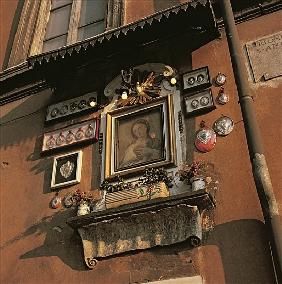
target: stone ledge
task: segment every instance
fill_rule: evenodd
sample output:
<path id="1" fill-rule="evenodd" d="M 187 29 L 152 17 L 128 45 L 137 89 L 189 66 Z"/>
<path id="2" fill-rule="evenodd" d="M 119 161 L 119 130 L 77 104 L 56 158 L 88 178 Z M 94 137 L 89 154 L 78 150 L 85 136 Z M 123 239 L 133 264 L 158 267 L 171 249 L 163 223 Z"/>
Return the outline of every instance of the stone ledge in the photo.
<path id="1" fill-rule="evenodd" d="M 214 203 L 210 195 L 205 192 L 200 192 L 193 195 L 188 193 L 127 205 L 68 219 L 67 222 L 72 228 L 77 229 L 82 241 L 84 254 L 84 259 L 87 266 L 91 269 L 97 264 L 97 259 L 119 254 L 130 251 L 147 249 L 157 246 L 165 246 L 189 240 L 191 247 L 195 247 L 201 245 L 202 235 L 202 219 L 201 214 L 204 209 L 210 209 L 215 207 Z"/>
<path id="2" fill-rule="evenodd" d="M 130 204 L 121 206 L 117 208 L 113 208 L 91 213 L 86 215 L 69 218 L 66 223 L 73 228 L 76 229 L 82 226 L 85 226 L 93 223 L 97 223 L 105 220 L 109 220 L 114 218 L 121 217 L 133 214 L 136 214 L 148 211 L 161 209 L 166 207 L 173 206 L 184 203 L 191 206 L 197 206 L 200 212 L 206 209 L 211 209 L 215 207 L 215 203 L 211 195 L 204 190 L 196 192 L 198 194 L 187 192 L 189 193 L 180 194 L 167 197 Z"/>

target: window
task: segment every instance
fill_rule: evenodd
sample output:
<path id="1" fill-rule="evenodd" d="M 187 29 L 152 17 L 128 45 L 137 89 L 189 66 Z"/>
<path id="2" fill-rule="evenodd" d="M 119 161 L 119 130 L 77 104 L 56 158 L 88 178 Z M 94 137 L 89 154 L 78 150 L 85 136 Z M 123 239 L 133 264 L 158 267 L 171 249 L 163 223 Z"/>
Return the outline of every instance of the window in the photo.
<path id="1" fill-rule="evenodd" d="M 121 26 L 123 22 L 123 12 L 124 0 L 33 0 L 22 0 L 23 2 L 16 33 L 13 40 L 13 43 L 7 66 L 5 68 L 17 65 L 25 61 L 27 57 L 56 49 L 88 38 L 103 32 L 106 30 Z"/>
<path id="2" fill-rule="evenodd" d="M 48 24 L 47 25 L 45 34 L 45 38 L 43 42 L 43 52 L 58 48 L 63 46 L 67 44 L 67 40 L 69 23 L 70 19 L 72 4 L 72 0 L 53 0 L 51 6 Z"/>
<path id="3" fill-rule="evenodd" d="M 106 30 L 120 26 L 122 23 L 122 12 L 123 0 L 41 0 L 38 14 L 33 37 L 29 51 L 29 56 L 57 49 L 63 46 L 87 39 L 96 35 L 102 33 Z"/>
<path id="4" fill-rule="evenodd" d="M 105 30 L 106 26 L 105 17 L 107 8 L 107 4 L 106 0 L 84 0 L 81 7 L 80 14 L 80 19 L 78 29 L 78 39 L 79 41 L 93 36 L 103 32 Z"/>
<path id="5" fill-rule="evenodd" d="M 106 22 L 107 0 L 52 0 L 49 18 L 46 28 L 42 51 L 44 52 L 56 49 L 66 45 L 92 37 L 105 31 L 106 27 Z"/>

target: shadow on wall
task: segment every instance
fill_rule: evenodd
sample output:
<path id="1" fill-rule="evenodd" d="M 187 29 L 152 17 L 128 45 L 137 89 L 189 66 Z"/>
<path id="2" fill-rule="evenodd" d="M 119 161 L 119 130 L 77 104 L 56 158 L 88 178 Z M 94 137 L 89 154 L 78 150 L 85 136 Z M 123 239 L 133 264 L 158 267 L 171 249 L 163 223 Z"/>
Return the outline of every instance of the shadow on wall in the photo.
<path id="1" fill-rule="evenodd" d="M 49 157 L 41 157 L 40 153 L 41 153 L 46 106 L 49 102 L 50 98 L 50 94 L 44 94 L 44 90 L 43 93 L 39 93 L 26 98 L 18 105 L 1 117 L 0 131 L 1 133 L 0 147 L 3 152 L 3 155 L 1 160 L 2 166 L 8 165 L 13 167 L 14 163 L 25 165 L 24 162 L 32 162 L 33 165 L 31 171 L 36 175 L 40 174 L 44 171 L 44 178 L 43 193 L 50 193 L 50 185 L 52 166 L 52 159 Z M 20 160 L 24 151 L 27 160 Z M 4 154 L 5 150 L 10 151 L 13 155 L 8 155 Z M 5 113 L 5 109 L 3 106 L 3 113 Z M 6 166 L 6 170 L 10 170 Z M 7 156 L 4 161 L 4 156 Z M 8 148 L 13 147 L 12 150 Z"/>
<path id="2" fill-rule="evenodd" d="M 265 225 L 260 221 L 252 219 L 248 219 L 244 220 L 239 220 L 230 222 L 216 226 L 210 235 L 205 245 L 216 245 L 219 249 L 225 276 L 226 283 L 236 283 L 257 284 L 276 283 L 274 273 L 271 256 Z"/>
<path id="3" fill-rule="evenodd" d="M 275 283 L 273 268 L 264 224 L 260 221 L 251 219 L 234 221 L 216 226 L 213 230 L 208 233 L 207 239 L 203 246 L 216 245 L 219 249 L 226 283 L 254 283 L 258 284 Z M 63 262 L 74 270 L 88 270 L 84 264 L 82 244 L 79 235 L 65 224 L 66 219 L 74 214 L 73 210 L 64 210 L 56 213 L 52 216 L 44 218 L 38 223 L 27 229 L 24 233 L 5 243 L 1 249 L 5 248 L 22 239 L 30 235 L 39 235 L 45 233 L 46 237 L 43 245 L 25 253 L 19 258 L 22 260 L 39 257 L 58 256 Z M 192 251 L 188 241 L 170 246 L 153 248 L 149 250 L 130 252 L 117 256 L 106 258 L 100 262 L 94 270 L 99 273 L 99 264 L 102 265 L 103 261 L 110 264 L 118 260 L 128 262 L 130 271 L 139 279 L 146 274 L 149 279 L 154 280 L 148 276 L 158 272 L 166 278 L 175 276 L 179 277 L 196 273 L 194 269 Z M 172 259 L 174 264 L 182 258 L 182 262 L 173 266 L 169 271 L 166 267 L 167 272 L 160 267 L 156 268 L 157 264 L 163 258 Z M 208 267 L 213 263 L 213 259 L 206 259 L 203 264 Z M 141 260 L 146 263 L 146 271 L 137 265 Z M 193 254 L 198 255 L 195 249 Z M 204 267 L 198 270 L 205 271 Z"/>
<path id="4" fill-rule="evenodd" d="M 44 126 L 44 122 L 45 116 L 46 106 L 49 102 L 51 96 L 44 94 L 44 91 L 26 98 L 19 105 L 14 107 L 6 114 L 1 117 L 1 132 L 5 135 L 2 135 L 0 145 L 1 148 L 5 149 L 10 146 L 17 146 L 22 144 L 30 140 L 33 140 L 35 136 L 37 139 L 42 138 L 38 134 L 42 135 L 42 130 Z M 5 106 L 2 106 L 2 113 L 5 113 Z M 10 103 L 6 105 L 9 107 Z"/>
<path id="5" fill-rule="evenodd" d="M 73 210 L 61 210 L 50 216 L 42 218 L 39 222 L 28 228 L 25 232 L 6 242 L 1 248 L 1 250 L 4 249 L 18 241 L 32 235 L 37 236 L 42 234 L 46 234 L 45 240 L 42 246 L 36 248 L 21 255 L 20 259 L 27 259 L 41 257 L 56 256 L 60 258 L 64 263 L 70 267 L 75 270 L 86 270 L 84 265 L 82 245 L 81 241 L 78 235 L 66 224 L 65 220 L 70 217 L 73 217 L 74 213 Z"/>

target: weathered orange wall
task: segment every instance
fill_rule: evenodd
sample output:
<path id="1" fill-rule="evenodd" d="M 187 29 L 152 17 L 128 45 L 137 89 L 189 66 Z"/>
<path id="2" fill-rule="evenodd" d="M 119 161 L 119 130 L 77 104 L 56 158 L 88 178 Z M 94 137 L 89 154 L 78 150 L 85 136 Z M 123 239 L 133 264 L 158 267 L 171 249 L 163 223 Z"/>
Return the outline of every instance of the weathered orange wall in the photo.
<path id="1" fill-rule="evenodd" d="M 217 205 L 215 212 L 215 226 L 204 246 L 191 250 L 185 243 L 165 248 L 160 248 L 108 258 L 98 263 L 97 267 L 92 272 L 86 269 L 83 261 L 81 242 L 77 234 L 65 223 L 66 219 L 74 214 L 73 210 L 54 210 L 49 208 L 49 202 L 55 194 L 50 189 L 52 158 L 40 156 L 42 135 L 46 130 L 44 126 L 45 110 L 50 101 L 51 91 L 47 90 L 1 107 L 1 260 L 1 284 L 18 283 L 86 283 L 121 284 L 201 274 L 208 284 L 233 283 L 274 283 L 271 262 L 262 215 L 253 180 L 244 133 L 243 125 L 226 41 L 224 37 L 204 46 L 192 53 L 192 64 L 194 68 L 208 65 L 213 78 L 219 71 L 225 73 L 228 78 L 225 89 L 230 96 L 230 102 L 205 115 L 197 117 L 196 122 L 192 119 L 186 119 L 186 125 L 190 127 L 193 134 L 203 118 L 209 126 L 222 114 L 230 116 L 235 121 L 235 128 L 229 136 L 218 139 L 215 149 L 211 153 L 199 154 L 194 149 L 192 135 L 188 143 L 194 157 L 208 160 L 215 164 L 216 171 L 220 174 L 219 187 L 216 197 Z M 281 116 L 280 112 L 282 79 L 276 78 L 266 83 L 254 84 L 250 81 L 262 133 L 271 175 L 277 199 L 281 207 L 282 201 L 280 191 L 282 178 L 279 164 L 281 160 L 281 151 L 275 149 L 281 140 Z M 282 15 L 281 11 L 237 25 L 242 43 L 267 35 L 279 30 L 279 21 Z M 78 187 L 85 191 L 97 186 L 97 177 L 93 168 L 100 159 L 97 143 L 83 148 L 83 161 L 82 180 Z M 153 2 L 148 1 L 144 7 L 138 5 L 138 17 L 145 16 L 153 12 Z M 133 1 L 128 1 L 127 14 L 127 22 L 137 20 Z M 61 190 L 61 196 L 78 186 L 73 186 Z M 214 98 L 220 88 L 213 87 Z"/>
<path id="2" fill-rule="evenodd" d="M 203 116 L 197 117 L 196 122 L 197 130 L 202 119 L 211 127 L 214 121 L 223 114 L 232 118 L 235 123 L 234 131 L 226 137 L 218 137 L 215 149 L 209 153 L 203 154 L 195 153 L 195 157 L 214 162 L 221 176 L 220 187 L 217 194 L 217 208 L 215 212 L 215 228 L 213 236 L 216 244 L 220 251 L 216 258 L 212 257 L 212 248 L 206 248 L 205 257 L 209 252 L 213 262 L 202 261 L 201 270 L 211 272 L 207 274 L 208 283 L 219 283 L 215 271 L 210 271 L 212 263 L 216 266 L 223 265 L 226 283 L 269 283 L 271 268 L 269 254 L 265 237 L 265 230 L 262 225 L 263 218 L 252 175 L 251 167 L 237 92 L 232 70 L 226 39 L 224 35 L 222 39 L 215 40 L 192 53 L 192 61 L 193 69 L 208 65 L 212 77 L 216 76 L 219 71 L 227 75 L 227 82 L 223 88 L 230 97 L 230 102 L 223 106 L 217 105 L 217 109 Z M 248 77 L 263 141 L 266 156 L 276 198 L 281 212 L 282 208 L 282 196 L 280 190 L 282 186 L 282 178 L 281 163 L 282 155 L 278 148 L 282 137 L 281 127 L 282 119 L 280 107 L 282 102 L 282 77 L 261 83 L 254 83 L 249 72 Z M 250 41 L 281 31 L 281 24 L 282 10 L 241 24 L 237 26 L 242 45 Z M 212 90 L 215 98 L 220 88 L 213 86 Z M 250 73 L 247 56 L 245 56 L 245 63 Z M 266 255 L 268 260 L 264 265 L 261 261 Z"/>
<path id="3" fill-rule="evenodd" d="M 18 0 L 0 0 L 0 32 L 1 36 L 0 41 L 0 68 L 2 71 L 2 67 L 5 55 L 7 45 L 10 33 L 13 20 L 16 9 L 18 4 Z"/>

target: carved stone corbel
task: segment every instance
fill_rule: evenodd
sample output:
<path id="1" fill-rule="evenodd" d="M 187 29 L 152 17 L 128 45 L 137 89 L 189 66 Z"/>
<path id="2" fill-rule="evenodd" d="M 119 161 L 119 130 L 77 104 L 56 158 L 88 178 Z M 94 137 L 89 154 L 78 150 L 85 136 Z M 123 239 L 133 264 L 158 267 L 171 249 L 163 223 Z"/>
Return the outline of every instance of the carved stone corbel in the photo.
<path id="1" fill-rule="evenodd" d="M 184 194 L 127 205 L 118 208 L 114 208 L 77 217 L 70 218 L 67 222 L 71 227 L 77 229 L 82 240 L 85 262 L 88 268 L 93 269 L 97 263 L 98 259 L 134 250 L 146 249 L 158 246 L 164 246 L 182 242 L 188 240 L 192 248 L 201 245 L 202 235 L 202 221 L 201 212 L 207 208 L 214 208 L 214 204 L 208 193 L 203 192 L 196 195 Z"/>

